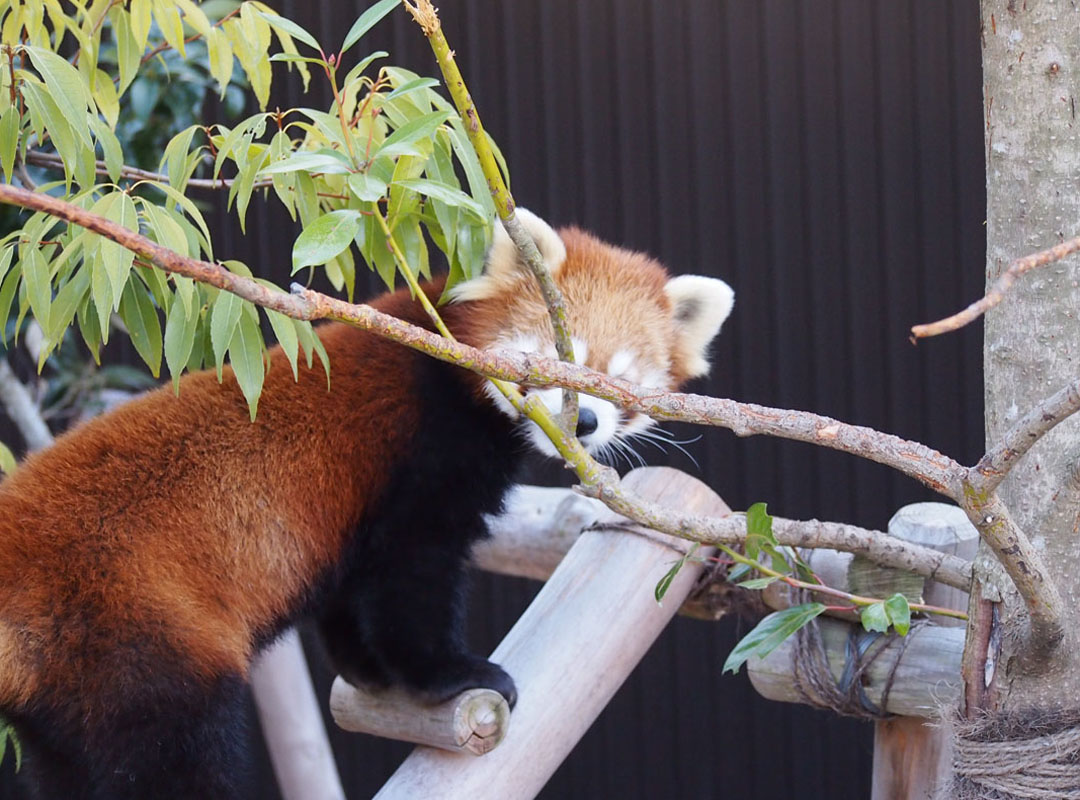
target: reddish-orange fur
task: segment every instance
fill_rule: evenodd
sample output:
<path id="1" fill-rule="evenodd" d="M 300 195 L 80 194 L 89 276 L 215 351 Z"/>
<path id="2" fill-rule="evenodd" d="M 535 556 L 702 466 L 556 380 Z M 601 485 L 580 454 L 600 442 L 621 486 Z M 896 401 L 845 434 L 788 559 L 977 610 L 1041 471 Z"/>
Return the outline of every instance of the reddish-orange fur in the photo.
<path id="1" fill-rule="evenodd" d="M 159 627 L 145 615 L 168 621 L 167 643 L 175 653 L 191 654 L 191 668 L 207 676 L 229 672 L 245 674 L 257 639 L 301 601 L 306 590 L 341 557 L 345 536 L 377 495 L 401 440 L 416 426 L 406 349 L 346 325 L 332 324 L 318 328 L 332 366 L 330 393 L 321 366 L 301 367 L 296 382 L 283 353 L 275 347 L 255 422 L 250 424 L 247 406 L 228 368 L 220 385 L 212 370 L 185 377 L 179 397 L 169 388 L 159 389 L 60 437 L 52 448 L 32 456 L 0 485 L 0 538 L 5 556 L 0 559 L 0 703 L 19 702 L 45 688 L 77 687 L 87 715 L 95 714 L 94 702 L 107 701 L 116 687 L 86 685 L 87 678 L 114 679 L 112 671 L 97 669 L 98 648 L 87 647 L 85 630 L 59 630 L 52 624 L 58 612 L 78 618 L 79 606 L 100 608 L 101 618 L 86 622 L 111 639 L 121 631 Z M 376 301 L 379 309 L 424 325 L 407 293 L 399 292 Z M 95 583 L 86 580 L 97 564 L 108 571 Z M 447 318 L 459 329 L 460 306 L 449 308 Z M 209 506 L 208 497 L 229 499 Z"/>

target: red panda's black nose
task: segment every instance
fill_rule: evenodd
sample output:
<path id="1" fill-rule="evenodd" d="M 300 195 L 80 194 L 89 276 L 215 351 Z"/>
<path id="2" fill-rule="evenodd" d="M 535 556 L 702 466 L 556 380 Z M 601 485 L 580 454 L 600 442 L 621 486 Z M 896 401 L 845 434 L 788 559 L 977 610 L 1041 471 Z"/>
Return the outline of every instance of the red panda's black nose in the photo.
<path id="1" fill-rule="evenodd" d="M 579 410 L 576 432 L 578 438 L 594 433 L 597 429 L 598 425 L 597 415 L 593 410 L 583 406 Z"/>

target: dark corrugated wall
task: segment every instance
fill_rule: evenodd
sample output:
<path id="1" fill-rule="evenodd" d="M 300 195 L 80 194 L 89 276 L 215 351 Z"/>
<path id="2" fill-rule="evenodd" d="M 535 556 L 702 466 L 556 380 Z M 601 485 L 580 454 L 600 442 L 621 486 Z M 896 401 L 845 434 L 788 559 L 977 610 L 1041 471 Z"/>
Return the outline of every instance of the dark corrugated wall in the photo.
<path id="1" fill-rule="evenodd" d="M 959 308 L 981 293 L 984 191 L 978 7 L 967 0 L 442 0 L 440 14 L 486 125 L 508 157 L 516 199 L 558 224 L 580 224 L 611 240 L 655 254 L 674 270 L 721 275 L 736 288 L 737 307 L 715 349 L 713 376 L 700 390 L 726 397 L 820 412 L 911 437 L 971 463 L 982 443 L 980 332 L 977 328 L 912 348 L 906 328 Z M 720 667 L 738 634 L 735 623 L 708 624 L 679 619 L 668 630 L 546 789 L 546 798 L 863 798 L 868 797 L 873 728 L 827 714 L 759 700 L 744 677 L 720 676 Z M 716 429 L 691 446 L 704 477 L 736 509 L 764 499 L 776 515 L 842 520 L 881 529 L 898 505 L 930 497 L 925 490 L 881 467 L 804 445 L 761 439 L 742 440 Z M 224 223 L 216 251 L 287 274 L 287 257 L 295 231 L 279 214 L 253 206 L 245 239 Z M 491 649 L 539 588 L 527 582 L 482 576 L 476 580 L 471 632 L 478 647 Z M 370 797 L 409 749 L 401 745 L 334 732 L 339 764 L 350 798 Z M 300 21 L 323 42 L 337 43 L 367 2 L 279 0 L 271 4 Z M 403 12 L 356 52 L 387 48 L 393 62 L 436 75 L 426 43 Z M 325 104 L 289 90 L 276 97 L 280 106 Z M 693 472 L 698 468 L 680 455 L 670 463 Z M 274 795 L 269 769 L 261 797 Z M 322 698 L 329 678 L 317 668 Z"/>

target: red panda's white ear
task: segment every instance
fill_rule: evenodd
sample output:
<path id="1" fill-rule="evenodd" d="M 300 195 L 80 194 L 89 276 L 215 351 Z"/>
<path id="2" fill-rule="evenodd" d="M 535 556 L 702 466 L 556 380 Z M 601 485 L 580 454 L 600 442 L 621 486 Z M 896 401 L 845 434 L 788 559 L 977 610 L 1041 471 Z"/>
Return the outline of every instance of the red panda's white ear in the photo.
<path id="1" fill-rule="evenodd" d="M 676 333 L 676 357 L 680 359 L 688 377 L 696 377 L 706 374 L 709 369 L 707 354 L 709 345 L 732 310 L 734 299 L 734 292 L 728 284 L 719 279 L 693 275 L 686 275 L 673 278 L 667 282 L 664 290 L 672 305 L 672 317 Z"/>
<path id="2" fill-rule="evenodd" d="M 519 255 L 516 247 L 503 227 L 500 221 L 496 220 L 492 245 L 488 251 L 483 275 L 454 287 L 451 291 L 451 298 L 455 301 L 484 299 L 497 293 L 501 287 L 510 285 L 517 281 L 522 271 L 528 272 L 528 268 Z M 566 247 L 558 233 L 539 217 L 526 209 L 518 207 L 514 214 L 531 236 L 552 275 L 556 275 L 566 259 Z"/>

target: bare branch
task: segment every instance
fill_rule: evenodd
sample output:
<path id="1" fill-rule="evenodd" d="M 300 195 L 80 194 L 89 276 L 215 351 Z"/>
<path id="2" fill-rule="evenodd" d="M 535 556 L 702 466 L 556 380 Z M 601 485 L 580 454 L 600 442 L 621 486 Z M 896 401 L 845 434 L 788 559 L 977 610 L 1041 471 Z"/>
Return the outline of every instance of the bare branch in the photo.
<path id="1" fill-rule="evenodd" d="M 1001 302 L 1005 294 L 1019 276 L 1035 268 L 1058 261 L 1080 249 L 1080 235 L 1045 250 L 1020 258 L 1014 259 L 989 290 L 985 296 L 954 315 L 935 322 L 913 326 L 911 330 L 913 340 L 934 336 L 957 330 L 967 325 Z"/>
<path id="2" fill-rule="evenodd" d="M 478 545 L 473 554 L 474 562 L 483 569 L 545 580 L 573 544 L 581 530 L 598 519 L 603 505 L 565 489 L 520 486 L 508 499 L 505 512 L 489 519 L 492 536 Z M 908 542 L 886 533 L 834 522 L 802 521 L 773 517 L 773 530 L 780 543 L 796 548 L 829 549 L 861 555 L 882 566 L 905 570 L 965 591 L 969 590 L 973 565 L 962 558 Z M 746 539 L 746 519 L 742 513 L 724 517 L 687 518 L 680 523 L 682 529 L 691 530 L 690 539 L 707 544 L 741 545 Z M 662 514 L 665 520 L 672 521 L 672 512 L 664 507 Z"/>
<path id="3" fill-rule="evenodd" d="M 1049 576 L 1042 558 L 1012 518 L 1008 509 L 996 493 L 980 491 L 965 480 L 965 502 L 961 504 L 983 539 L 991 548 L 1013 582 L 1029 613 L 1031 624 L 1028 640 L 1030 650 L 1041 653 L 1055 646 L 1062 640 L 1064 633 L 1063 618 L 1064 606 L 1058 590 Z"/>
<path id="4" fill-rule="evenodd" d="M 969 470 L 968 480 L 977 491 L 987 493 L 995 491 L 1013 466 L 1040 438 L 1065 419 L 1080 410 L 1080 378 L 1074 380 L 1031 410 L 1010 429 L 995 446 L 988 450 L 976 465 Z"/>
<path id="5" fill-rule="evenodd" d="M 972 564 L 957 557 L 905 542 L 882 532 L 839 523 L 814 520 L 799 521 L 773 517 L 773 531 L 781 544 L 797 547 L 826 548 L 861 554 L 883 566 L 904 569 L 966 591 L 971 586 Z M 742 514 L 722 518 L 685 514 L 647 501 L 631 493 L 620 485 L 616 474 L 614 479 L 606 476 L 589 486 L 582 487 L 583 494 L 601 499 L 612 509 L 653 529 L 681 538 L 712 545 L 739 545 L 746 539 L 746 521 Z"/>
<path id="6" fill-rule="evenodd" d="M 52 169 L 63 169 L 64 165 L 60 155 L 33 150 L 29 150 L 26 155 L 26 163 Z M 170 178 L 166 175 L 124 165 L 120 171 L 120 178 L 134 181 L 147 180 L 168 184 Z M 214 190 L 230 188 L 235 180 L 226 178 L 210 179 L 191 178 L 187 182 L 187 187 Z M 95 172 L 99 175 L 109 175 L 108 170 L 104 161 L 98 159 L 95 163 Z M 261 188 L 272 185 L 269 178 L 253 183 L 253 188 Z"/>

